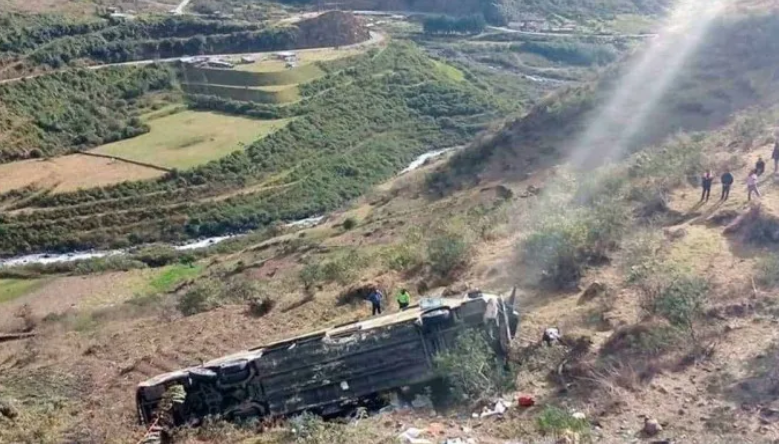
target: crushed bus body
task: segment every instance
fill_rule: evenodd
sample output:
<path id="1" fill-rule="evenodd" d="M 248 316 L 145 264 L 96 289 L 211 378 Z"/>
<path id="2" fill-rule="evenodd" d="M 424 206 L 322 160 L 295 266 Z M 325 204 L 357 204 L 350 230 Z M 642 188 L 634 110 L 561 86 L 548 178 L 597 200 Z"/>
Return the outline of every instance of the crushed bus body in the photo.
<path id="1" fill-rule="evenodd" d="M 212 415 L 232 420 L 285 416 L 305 411 L 333 414 L 351 403 L 407 386 L 429 382 L 437 378 L 432 361 L 436 354 L 452 346 L 458 334 L 466 329 L 482 328 L 486 333 L 498 355 L 505 355 L 518 327 L 518 315 L 514 308 L 514 293 L 509 299 L 476 291 L 454 298 L 424 299 L 407 310 L 321 330 L 220 358 L 198 366 L 160 375 L 139 384 L 136 395 L 139 420 L 147 424 L 151 422 L 157 406 L 168 388 L 180 384 L 185 388 L 186 396 L 180 421 L 188 422 Z"/>

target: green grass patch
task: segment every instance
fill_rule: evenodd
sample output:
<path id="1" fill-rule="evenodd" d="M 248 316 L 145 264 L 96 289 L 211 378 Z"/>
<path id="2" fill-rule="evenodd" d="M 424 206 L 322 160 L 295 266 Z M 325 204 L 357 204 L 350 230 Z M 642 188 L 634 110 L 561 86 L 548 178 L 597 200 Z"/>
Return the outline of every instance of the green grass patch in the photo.
<path id="1" fill-rule="evenodd" d="M 197 276 L 202 270 L 204 266 L 198 265 L 193 265 L 177 264 L 162 268 L 159 274 L 154 277 L 149 283 L 149 287 L 156 292 L 166 292 L 174 289 L 177 285 L 186 280 Z"/>
<path id="2" fill-rule="evenodd" d="M 0 279 L 0 303 L 11 301 L 41 287 L 47 281 L 39 279 Z"/>
<path id="3" fill-rule="evenodd" d="M 151 131 L 144 135 L 98 147 L 93 152 L 115 156 L 166 167 L 185 169 L 215 160 L 241 148 L 241 144 L 249 144 L 287 125 L 290 120 L 258 120 L 207 112 L 184 111 L 149 121 Z"/>
<path id="4" fill-rule="evenodd" d="M 445 75 L 450 79 L 455 81 L 460 82 L 465 80 L 465 74 L 461 71 L 455 67 L 446 63 L 439 61 L 435 60 L 433 62 L 437 70 Z"/>
<path id="5" fill-rule="evenodd" d="M 300 97 L 298 86 L 292 85 L 246 86 L 236 86 L 205 84 L 183 84 L 181 89 L 190 94 L 196 94 L 221 97 L 220 98 L 247 102 L 256 102 L 266 104 L 279 104 L 297 101 Z"/>

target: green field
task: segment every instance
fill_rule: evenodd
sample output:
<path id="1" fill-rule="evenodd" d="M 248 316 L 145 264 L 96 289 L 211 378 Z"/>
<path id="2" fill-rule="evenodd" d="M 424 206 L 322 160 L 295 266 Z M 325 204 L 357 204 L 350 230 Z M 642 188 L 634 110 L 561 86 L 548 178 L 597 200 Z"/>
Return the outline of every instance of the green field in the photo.
<path id="1" fill-rule="evenodd" d="M 284 85 L 294 85 L 308 82 L 325 75 L 324 71 L 314 64 L 308 64 L 289 69 L 261 72 L 237 70 L 202 68 L 187 66 L 183 70 L 185 83 L 198 84 L 209 84 L 252 87 L 259 86 Z"/>
<path id="2" fill-rule="evenodd" d="M 257 120 L 209 112 L 184 111 L 147 121 L 151 128 L 149 133 L 98 147 L 92 152 L 114 156 L 165 167 L 184 169 L 193 167 L 222 157 L 241 148 L 241 144 L 249 144 L 285 126 L 290 120 Z"/>
<path id="3" fill-rule="evenodd" d="M 46 282 L 44 280 L 36 279 L 0 279 L 0 303 L 8 302 L 38 288 Z"/>
<path id="4" fill-rule="evenodd" d="M 202 271 L 203 267 L 199 265 L 190 265 L 178 264 L 165 267 L 160 270 L 159 274 L 154 277 L 149 283 L 151 290 L 155 292 L 167 292 L 172 290 L 179 284 L 191 278 L 195 277 Z"/>
<path id="5" fill-rule="evenodd" d="M 258 87 L 235 86 L 208 84 L 181 84 L 182 88 L 186 93 L 194 94 L 211 95 L 241 101 L 247 101 L 271 104 L 282 104 L 296 101 L 300 99 L 299 88 L 293 85 L 262 86 Z"/>

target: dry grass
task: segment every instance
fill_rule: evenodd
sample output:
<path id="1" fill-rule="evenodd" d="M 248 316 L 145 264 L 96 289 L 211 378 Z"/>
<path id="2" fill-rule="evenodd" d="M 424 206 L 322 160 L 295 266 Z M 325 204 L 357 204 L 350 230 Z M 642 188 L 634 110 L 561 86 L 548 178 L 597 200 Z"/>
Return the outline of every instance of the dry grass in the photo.
<path id="1" fill-rule="evenodd" d="M 55 193 L 73 191 L 80 189 L 109 185 L 125 181 L 151 179 L 164 175 L 162 171 L 118 161 L 75 154 L 46 160 L 27 160 L 0 165 L 0 193 L 32 185 L 42 188 L 53 188 Z"/>

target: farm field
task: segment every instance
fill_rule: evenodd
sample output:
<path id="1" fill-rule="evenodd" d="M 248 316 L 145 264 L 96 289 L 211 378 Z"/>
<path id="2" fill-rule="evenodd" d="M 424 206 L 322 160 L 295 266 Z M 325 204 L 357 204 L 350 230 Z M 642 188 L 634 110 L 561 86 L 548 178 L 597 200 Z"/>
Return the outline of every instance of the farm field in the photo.
<path id="1" fill-rule="evenodd" d="M 151 179 L 164 175 L 163 171 L 119 161 L 76 154 L 44 160 L 26 160 L 0 165 L 0 193 L 29 186 L 45 189 L 51 188 L 54 193 L 73 191 L 80 189 L 109 185 L 129 180 L 142 180 Z"/>
<path id="2" fill-rule="evenodd" d="M 185 111 L 148 121 L 152 131 L 140 136 L 105 145 L 92 151 L 96 153 L 115 156 L 165 167 L 186 169 L 218 159 L 240 148 L 241 144 L 248 144 L 285 126 L 291 120 L 285 119 L 264 121 L 209 112 Z"/>

